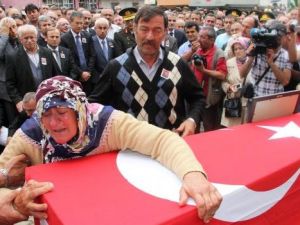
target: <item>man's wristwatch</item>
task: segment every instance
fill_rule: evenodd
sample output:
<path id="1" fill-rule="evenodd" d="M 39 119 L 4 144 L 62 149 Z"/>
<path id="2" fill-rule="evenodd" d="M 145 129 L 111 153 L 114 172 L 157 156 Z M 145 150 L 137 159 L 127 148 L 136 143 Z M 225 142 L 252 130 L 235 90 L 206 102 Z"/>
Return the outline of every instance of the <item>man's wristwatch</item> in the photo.
<path id="1" fill-rule="evenodd" d="M 0 168 L 0 176 L 3 176 L 5 180 L 4 186 L 7 187 L 8 183 L 8 170 L 4 168 Z"/>

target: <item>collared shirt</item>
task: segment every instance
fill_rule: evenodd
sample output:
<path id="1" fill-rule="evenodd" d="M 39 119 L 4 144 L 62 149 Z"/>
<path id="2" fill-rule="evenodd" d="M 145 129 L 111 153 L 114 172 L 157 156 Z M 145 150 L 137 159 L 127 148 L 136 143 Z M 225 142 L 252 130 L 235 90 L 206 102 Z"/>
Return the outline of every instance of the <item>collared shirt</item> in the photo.
<path id="1" fill-rule="evenodd" d="M 218 35 L 215 41 L 216 46 L 219 48 L 223 49 L 224 45 L 228 42 L 231 36 L 230 34 L 229 36 L 229 34 L 225 32 L 225 33 Z"/>
<path id="2" fill-rule="evenodd" d="M 133 51 L 133 53 L 135 57 L 138 64 L 144 73 L 148 78 L 151 82 L 152 81 L 160 65 L 162 64 L 164 55 L 162 50 L 160 47 L 159 54 L 159 55 L 156 61 L 152 66 L 153 67 L 149 68 L 148 64 L 144 61 L 137 48 L 137 46 L 136 46 Z"/>
<path id="3" fill-rule="evenodd" d="M 102 39 L 97 36 L 97 38 L 102 49 L 103 49 L 103 42 L 102 44 L 103 40 L 106 44 L 107 47 L 108 45 L 108 43 L 107 38 Z"/>
<path id="4" fill-rule="evenodd" d="M 269 70 L 265 75 L 258 85 L 255 85 L 254 86 L 255 92 L 255 96 L 263 96 L 271 94 L 279 93 L 284 91 L 284 87 L 276 77 L 270 68 Z M 265 55 L 259 54 L 261 55 L 257 55 L 257 62 L 253 61 L 251 73 L 251 78 L 253 78 L 253 83 L 256 84 L 255 83 L 260 77 L 264 72 L 269 65 L 268 66 L 266 55 Z M 282 48 L 281 48 L 274 57 L 278 56 L 275 62 L 275 63 L 279 68 L 282 71 L 286 69 L 291 70 L 292 66 L 292 65 L 289 61 L 289 59 L 288 52 Z M 279 56 L 277 55 L 280 54 Z"/>
<path id="5" fill-rule="evenodd" d="M 121 29 L 122 28 L 117 25 L 113 24 L 112 23 L 108 30 L 107 35 L 108 38 L 113 39 L 114 39 L 114 33 L 119 32 Z"/>
<path id="6" fill-rule="evenodd" d="M 55 54 L 56 51 L 59 55 L 59 50 L 58 46 L 55 48 L 53 48 L 47 44 L 48 49 L 50 49 L 52 53 L 52 54 L 54 57 L 56 61 L 58 61 L 57 57 L 58 57 L 56 53 Z M 53 52 L 54 50 L 55 52 Z"/>
<path id="7" fill-rule="evenodd" d="M 191 50 L 192 46 L 191 42 L 189 41 L 188 41 L 184 43 L 179 47 L 178 51 L 178 55 L 180 56 L 184 55 L 187 51 Z"/>
<path id="8" fill-rule="evenodd" d="M 75 41 L 76 44 L 76 37 L 79 36 L 80 37 L 79 40 L 81 43 L 81 36 L 80 31 L 78 34 L 76 33 L 71 29 L 71 32 Z"/>
<path id="9" fill-rule="evenodd" d="M 173 29 L 174 30 L 169 30 L 168 34 L 173 37 L 175 37 L 175 30 Z"/>
<path id="10" fill-rule="evenodd" d="M 39 65 L 39 58 L 38 49 L 39 49 L 37 46 L 37 49 L 35 53 L 28 52 L 28 50 L 24 47 L 23 47 L 30 60 L 31 60 L 37 68 Z"/>

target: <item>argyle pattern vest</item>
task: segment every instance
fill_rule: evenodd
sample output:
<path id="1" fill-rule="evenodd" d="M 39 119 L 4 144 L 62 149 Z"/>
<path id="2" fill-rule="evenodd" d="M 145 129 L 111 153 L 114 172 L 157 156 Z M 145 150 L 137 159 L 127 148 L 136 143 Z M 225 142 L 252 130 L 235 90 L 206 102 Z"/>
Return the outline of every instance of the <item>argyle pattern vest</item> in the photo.
<path id="1" fill-rule="evenodd" d="M 179 56 L 171 52 L 169 52 L 166 60 L 165 60 L 157 71 L 152 81 L 149 80 L 138 65 L 134 57 L 130 58 L 130 67 L 128 64 L 128 59 L 130 56 L 127 54 L 120 55 L 116 60 L 120 63 L 121 67 L 116 77 L 118 89 L 121 90 L 121 97 L 120 101 L 122 106 L 118 108 L 131 114 L 139 120 L 146 121 L 157 126 L 169 129 L 173 128 L 179 125 L 179 119 L 176 112 L 177 112 L 176 107 L 186 107 L 182 104 L 178 106 L 178 92 L 177 85 L 181 78 L 181 76 L 176 65 L 180 58 Z"/>

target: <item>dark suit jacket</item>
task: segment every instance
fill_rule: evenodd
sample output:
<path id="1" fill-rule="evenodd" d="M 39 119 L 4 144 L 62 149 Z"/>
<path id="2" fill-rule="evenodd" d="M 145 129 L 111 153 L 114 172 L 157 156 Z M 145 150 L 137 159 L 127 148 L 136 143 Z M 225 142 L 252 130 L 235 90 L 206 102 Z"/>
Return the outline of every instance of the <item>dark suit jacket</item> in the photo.
<path id="1" fill-rule="evenodd" d="M 100 76 L 109 61 L 115 57 L 115 44 L 113 40 L 109 38 L 107 38 L 108 46 L 108 61 L 105 57 L 102 48 L 100 44 L 97 36 L 93 36 L 92 38 L 95 51 L 95 57 L 96 61 L 95 66 L 95 72 L 92 77 L 94 83 L 97 83 Z"/>
<path id="2" fill-rule="evenodd" d="M 92 36 L 96 35 L 96 31 L 94 29 L 90 28 L 89 28 L 86 30 L 84 31 L 86 32 L 91 36 Z"/>
<path id="3" fill-rule="evenodd" d="M 76 74 L 75 63 L 72 55 L 69 49 L 65 48 L 66 47 L 59 46 L 58 49 L 61 64 L 61 68 L 60 69 L 55 59 L 55 63 L 56 69 L 60 75 L 64 75 L 69 77 L 73 79 L 76 79 L 81 74 Z"/>
<path id="4" fill-rule="evenodd" d="M 28 92 L 35 92 L 38 86 L 35 84 L 33 74 L 30 65 L 28 56 L 23 47 L 24 46 L 20 46 L 18 50 L 12 54 L 7 55 L 6 60 L 6 77 L 7 91 L 10 97 L 15 104 L 22 100 L 23 96 Z M 47 79 L 53 76 L 57 75 L 57 71 L 56 71 L 54 59 L 50 50 L 40 46 L 38 52 L 40 61 L 39 62 L 41 67 L 43 80 Z"/>
<path id="5" fill-rule="evenodd" d="M 73 57 L 74 58 L 75 66 L 74 65 L 75 73 L 79 76 L 75 79 L 79 80 L 80 79 L 80 75 L 85 71 L 92 72 L 94 68 L 95 62 L 94 52 L 92 48 L 92 40 L 90 35 L 85 32 L 80 32 L 82 45 L 87 64 L 87 70 L 82 70 L 80 67 L 80 62 L 78 52 L 77 50 L 75 41 L 72 33 L 71 30 L 61 36 L 61 41 L 60 45 L 63 47 L 67 48 L 70 50 Z"/>
<path id="6" fill-rule="evenodd" d="M 187 41 L 187 38 L 184 32 L 180 30 L 175 29 L 174 31 L 174 35 L 177 40 L 177 46 L 180 46 Z"/>
<path id="7" fill-rule="evenodd" d="M 167 50 L 165 51 L 171 51 L 177 54 L 178 50 L 177 41 L 175 37 L 171 36 L 168 34 L 167 34 L 165 39 L 163 47 Z"/>
<path id="8" fill-rule="evenodd" d="M 46 47 L 47 45 L 47 43 L 43 37 L 39 34 L 38 36 L 37 43 L 39 46 Z"/>

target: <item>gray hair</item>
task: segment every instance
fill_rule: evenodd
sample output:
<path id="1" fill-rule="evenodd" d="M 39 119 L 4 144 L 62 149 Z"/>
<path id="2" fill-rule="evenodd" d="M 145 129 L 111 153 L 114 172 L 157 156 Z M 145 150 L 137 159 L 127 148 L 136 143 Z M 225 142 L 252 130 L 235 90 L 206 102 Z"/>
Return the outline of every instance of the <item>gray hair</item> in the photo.
<path id="1" fill-rule="evenodd" d="M 17 31 L 18 32 L 18 36 L 21 37 L 25 34 L 24 33 L 32 32 L 37 38 L 38 32 L 35 26 L 29 24 L 25 24 L 25 25 L 20 26 Z"/>
<path id="2" fill-rule="evenodd" d="M 42 15 L 38 17 L 38 23 L 43 22 L 50 21 L 51 20 L 49 16 L 45 15 Z"/>
<path id="3" fill-rule="evenodd" d="M 216 37 L 216 33 L 213 27 L 209 26 L 205 26 L 201 28 L 201 32 L 202 30 L 205 31 L 206 29 L 208 37 L 213 38 L 215 41 Z"/>
<path id="4" fill-rule="evenodd" d="M 70 16 L 70 21 L 72 22 L 73 21 L 75 17 L 83 18 L 83 16 L 82 12 L 77 11 L 73 11 Z"/>
<path id="5" fill-rule="evenodd" d="M 6 26 L 7 25 L 11 26 L 15 24 L 16 24 L 15 20 L 10 17 L 5 17 L 1 19 L 0 22 L 0 27 L 4 27 L 4 24 Z"/>
<path id="6" fill-rule="evenodd" d="M 23 103 L 26 103 L 32 100 L 35 100 L 35 97 L 36 93 L 34 92 L 28 92 L 24 95 L 23 99 Z"/>
<path id="7" fill-rule="evenodd" d="M 56 28 L 59 28 L 62 24 L 67 23 L 68 23 L 68 27 L 69 25 L 69 21 L 67 19 L 63 18 L 59 18 L 56 24 Z"/>
<path id="8" fill-rule="evenodd" d="M 99 18 L 95 21 L 95 27 L 99 26 L 97 25 L 102 25 L 103 24 L 107 26 L 107 27 L 111 26 L 109 25 L 109 21 L 105 18 L 101 18 L 103 17 Z"/>

